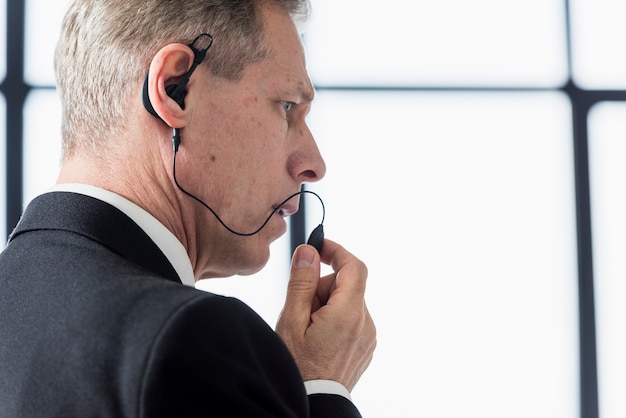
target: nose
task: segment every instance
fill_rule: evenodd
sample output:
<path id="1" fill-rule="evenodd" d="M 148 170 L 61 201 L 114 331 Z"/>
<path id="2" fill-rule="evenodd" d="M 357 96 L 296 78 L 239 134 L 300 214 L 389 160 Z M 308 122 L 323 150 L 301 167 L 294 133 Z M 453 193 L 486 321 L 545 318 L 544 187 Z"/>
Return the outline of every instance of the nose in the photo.
<path id="1" fill-rule="evenodd" d="M 321 180 L 324 176 L 326 172 L 326 165 L 314 138 L 307 125 L 303 123 L 297 142 L 302 145 L 291 155 L 289 162 L 289 171 L 292 177 L 300 183 L 309 182 L 315 182 Z"/>

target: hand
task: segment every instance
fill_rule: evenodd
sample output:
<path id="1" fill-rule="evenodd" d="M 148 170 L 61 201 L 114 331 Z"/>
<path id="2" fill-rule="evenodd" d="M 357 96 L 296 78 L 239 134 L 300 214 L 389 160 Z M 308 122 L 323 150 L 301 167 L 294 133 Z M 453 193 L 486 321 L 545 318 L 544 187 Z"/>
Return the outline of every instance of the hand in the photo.
<path id="1" fill-rule="evenodd" d="M 301 245 L 294 253 L 285 305 L 278 321 L 276 329 L 294 356 L 304 380 L 323 379 L 338 381 L 351 391 L 371 361 L 376 344 L 376 329 L 364 301 L 367 273 L 366 265 L 335 242 L 325 239 L 321 257 L 314 248 L 308 245 Z M 320 261 L 331 266 L 334 272 L 320 279 Z"/>

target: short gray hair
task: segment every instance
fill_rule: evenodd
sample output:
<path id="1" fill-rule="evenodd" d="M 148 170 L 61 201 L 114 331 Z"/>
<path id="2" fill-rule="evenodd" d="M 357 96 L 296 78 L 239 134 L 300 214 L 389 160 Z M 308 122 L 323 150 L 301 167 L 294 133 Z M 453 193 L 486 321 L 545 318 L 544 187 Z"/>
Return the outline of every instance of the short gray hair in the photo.
<path id="1" fill-rule="evenodd" d="M 69 7 L 63 22 L 55 56 L 55 70 L 63 111 L 62 135 L 64 156 L 69 157 L 79 148 L 97 151 L 107 146 L 101 143 L 103 135 L 115 131 L 126 123 L 124 105 L 140 95 L 141 91 L 129 91 L 128 84 L 137 82 L 145 77 L 150 61 L 159 49 L 172 42 L 189 43 L 201 33 L 211 33 L 215 41 L 205 62 L 214 75 L 237 81 L 247 65 L 265 58 L 269 52 L 263 40 L 263 23 L 258 8 L 263 4 L 272 3 L 283 7 L 297 23 L 306 20 L 309 14 L 309 0 L 75 0 Z"/>

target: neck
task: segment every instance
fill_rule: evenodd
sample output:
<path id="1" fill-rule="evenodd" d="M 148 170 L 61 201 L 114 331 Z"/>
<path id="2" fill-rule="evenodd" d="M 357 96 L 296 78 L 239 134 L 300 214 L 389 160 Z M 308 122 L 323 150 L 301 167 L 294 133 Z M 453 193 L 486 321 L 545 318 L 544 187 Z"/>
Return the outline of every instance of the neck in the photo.
<path id="1" fill-rule="evenodd" d="M 64 160 L 56 184 L 71 183 L 89 184 L 115 193 L 133 202 L 151 214 L 175 235 L 190 254 L 191 242 L 182 221 L 182 211 L 186 210 L 179 200 L 179 196 L 171 179 L 171 166 L 162 160 L 158 152 L 152 153 L 147 152 L 134 155 L 115 155 L 107 154 L 106 158 L 96 158 L 78 153 Z"/>

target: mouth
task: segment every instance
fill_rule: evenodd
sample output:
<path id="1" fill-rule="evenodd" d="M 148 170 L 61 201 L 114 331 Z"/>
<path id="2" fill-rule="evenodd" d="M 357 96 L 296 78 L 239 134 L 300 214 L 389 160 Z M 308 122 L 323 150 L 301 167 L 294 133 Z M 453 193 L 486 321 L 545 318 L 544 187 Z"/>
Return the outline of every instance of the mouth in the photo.
<path id="1" fill-rule="evenodd" d="M 274 204 L 274 209 L 277 215 L 283 218 L 289 217 L 297 212 L 299 208 L 299 193 L 295 193 L 283 201 L 275 205 Z"/>
<path id="2" fill-rule="evenodd" d="M 297 205 L 295 205 L 283 204 L 282 206 L 278 206 L 273 209 L 275 209 L 277 214 L 282 217 L 285 218 L 290 216 L 294 214 L 298 211 L 298 209 Z"/>

